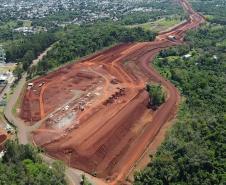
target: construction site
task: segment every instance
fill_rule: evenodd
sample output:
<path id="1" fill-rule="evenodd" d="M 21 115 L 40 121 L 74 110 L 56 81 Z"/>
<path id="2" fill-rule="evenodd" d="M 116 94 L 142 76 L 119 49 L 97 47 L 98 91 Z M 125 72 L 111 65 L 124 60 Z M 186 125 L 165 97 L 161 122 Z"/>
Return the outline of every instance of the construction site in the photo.
<path id="1" fill-rule="evenodd" d="M 154 42 L 132 43 L 118 45 L 71 64 L 65 66 L 44 76 L 38 78 L 27 84 L 23 97 L 20 110 L 20 118 L 24 120 L 27 125 L 35 125 L 38 121 L 42 125 L 32 133 L 33 143 L 43 148 L 46 153 L 54 158 L 62 160 L 70 166 L 84 171 L 94 176 L 101 178 L 110 183 L 123 180 L 134 165 L 141 157 L 149 145 L 157 135 L 164 124 L 175 117 L 180 98 L 179 93 L 172 83 L 165 79 L 150 65 L 150 61 L 163 49 L 183 43 L 183 38 L 186 31 L 197 27 L 204 22 L 204 18 L 192 10 L 189 4 L 184 0 L 180 2 L 186 11 L 190 14 L 190 18 L 185 22 L 169 31 L 161 33 Z M 147 108 L 149 97 L 145 89 L 146 84 L 152 82 L 161 84 L 167 91 L 167 101 L 155 111 Z"/>
<path id="2" fill-rule="evenodd" d="M 1 127 L 0 130 L 0 150 L 2 150 L 4 145 L 4 144 L 10 136 L 9 134 L 5 132 Z"/>

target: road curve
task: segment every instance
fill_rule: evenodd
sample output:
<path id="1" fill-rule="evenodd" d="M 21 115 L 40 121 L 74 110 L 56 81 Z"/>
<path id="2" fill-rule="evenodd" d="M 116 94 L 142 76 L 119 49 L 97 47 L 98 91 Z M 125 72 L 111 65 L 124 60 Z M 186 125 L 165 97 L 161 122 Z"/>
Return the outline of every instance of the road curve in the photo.
<path id="1" fill-rule="evenodd" d="M 5 119 L 16 127 L 16 132 L 19 143 L 23 144 L 27 144 L 31 143 L 32 144 L 31 132 L 38 128 L 40 125 L 40 123 L 38 123 L 33 126 L 29 126 L 25 124 L 23 120 L 21 120 L 18 116 L 14 115 L 13 111 L 12 110 L 15 105 L 22 94 L 23 92 L 23 88 L 25 87 L 27 74 L 25 72 L 14 90 L 14 93 L 11 95 L 9 100 L 4 110 L 4 115 Z M 71 168 L 67 168 L 65 173 L 67 181 L 69 182 L 69 185 L 79 185 L 80 183 L 81 177 L 81 173 L 76 172 L 75 170 Z M 51 45 L 51 46 L 44 51 L 44 52 L 39 55 L 39 57 L 32 62 L 32 65 L 36 65 L 47 53 L 51 49 L 53 45 Z M 50 164 L 55 160 L 47 156 L 42 154 L 41 156 L 44 161 L 48 164 Z M 89 179 L 91 178 L 90 176 Z"/>
<path id="2" fill-rule="evenodd" d="M 152 122 L 155 122 L 155 128 L 153 128 L 153 132 L 147 133 L 140 136 L 139 141 L 134 144 L 133 147 L 137 147 L 138 153 L 132 156 L 126 155 L 127 158 L 125 160 L 131 161 L 138 160 L 142 154 L 144 148 L 147 148 L 150 143 L 154 138 L 153 136 L 156 136 L 163 125 L 176 114 L 176 106 L 179 101 L 179 93 L 175 86 L 165 79 L 157 72 L 154 69 L 149 63 L 157 54 L 161 49 L 180 44 L 185 32 L 190 29 L 195 28 L 205 21 L 198 13 L 194 12 L 189 4 L 186 0 L 181 0 L 179 1 L 185 10 L 190 16 L 189 20 L 174 28 L 166 32 L 164 32 L 158 36 L 156 41 L 153 42 L 154 50 L 148 50 L 144 51 L 143 55 L 137 59 L 142 70 L 150 76 L 153 81 L 160 83 L 167 89 L 168 94 L 168 98 L 165 104 L 162 105 L 155 114 Z M 12 123 L 17 127 L 17 131 L 19 142 L 23 144 L 27 144 L 31 142 L 30 133 L 38 126 L 30 127 L 24 124 L 24 122 L 12 113 L 12 109 L 16 103 L 19 96 L 20 96 L 26 82 L 26 73 L 20 81 L 15 90 L 15 93 L 11 97 L 5 109 L 5 117 Z M 71 184 L 78 184 L 80 177 L 74 168 L 68 168 L 66 172 L 67 177 L 71 180 Z M 127 172 L 133 167 L 133 163 L 128 162 L 123 168 L 121 173 L 115 181 L 111 183 L 112 185 L 125 178 Z M 178 36 L 176 43 L 168 40 L 168 35 L 174 35 Z M 52 159 L 44 155 L 43 157 L 45 161 L 50 162 Z M 153 127 L 153 124 L 149 124 L 148 127 Z M 150 130 L 147 128 L 146 132 Z M 160 45 L 164 42 L 163 46 Z"/>
<path id="3" fill-rule="evenodd" d="M 179 92 L 175 86 L 169 81 L 163 78 L 150 64 L 150 63 L 159 52 L 163 49 L 177 45 L 182 44 L 186 31 L 191 29 L 196 28 L 205 21 L 203 17 L 197 13 L 193 11 L 189 3 L 185 0 L 180 0 L 180 4 L 182 5 L 184 9 L 190 16 L 188 20 L 180 25 L 177 26 L 170 30 L 159 35 L 156 40 L 152 42 L 149 50 L 139 52 L 134 54 L 138 56 L 137 61 L 138 64 L 143 71 L 148 74 L 152 81 L 158 83 L 162 84 L 167 91 L 168 97 L 165 103 L 155 112 L 153 116 L 153 120 L 147 126 L 142 134 L 134 144 L 130 148 L 127 153 L 124 157 L 125 165 L 121 168 L 117 178 L 110 184 L 112 185 L 116 184 L 124 179 L 128 175 L 128 171 L 132 171 L 130 170 L 133 169 L 134 161 L 139 161 L 143 156 L 146 150 L 150 144 L 154 139 L 164 125 L 170 120 L 175 117 L 180 98 Z M 170 35 L 176 36 L 176 40 L 171 41 L 167 38 Z M 136 148 L 137 152 L 132 154 L 132 148 Z"/>
<path id="4" fill-rule="evenodd" d="M 4 110 L 4 115 L 8 122 L 12 123 L 17 129 L 16 131 L 18 139 L 21 144 L 27 144 L 29 143 L 30 133 L 38 126 L 32 127 L 30 127 L 25 124 L 24 125 L 24 121 L 20 119 L 20 118 L 13 114 L 12 110 L 17 103 L 18 100 L 21 95 L 22 97 L 23 89 L 25 87 L 27 75 L 27 73 L 24 73 L 18 83 L 15 89 L 14 88 L 14 93 L 11 95 L 9 100 Z M 32 61 L 32 65 L 36 65 L 38 62 L 42 60 L 49 50 L 51 50 L 54 44 L 53 44 L 49 47 L 38 56 L 37 59 L 36 59 Z"/>

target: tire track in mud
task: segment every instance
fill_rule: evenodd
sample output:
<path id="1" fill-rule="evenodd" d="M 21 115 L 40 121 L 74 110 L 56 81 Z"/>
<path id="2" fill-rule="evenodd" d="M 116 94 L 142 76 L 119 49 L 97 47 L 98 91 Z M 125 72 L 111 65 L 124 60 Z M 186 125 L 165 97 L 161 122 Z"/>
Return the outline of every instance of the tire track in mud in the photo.
<path id="1" fill-rule="evenodd" d="M 128 112 L 119 116 L 114 117 L 116 123 L 111 122 L 111 124 L 115 124 L 112 130 L 107 128 L 105 132 L 96 132 L 97 138 L 94 133 L 89 139 L 85 134 L 90 134 L 93 130 L 92 126 L 88 127 L 90 133 L 83 128 L 83 132 L 81 133 L 76 132 L 56 143 L 50 143 L 50 153 L 55 157 L 68 160 L 68 155 L 70 160 L 70 164 L 74 167 L 80 168 L 90 173 L 93 167 L 94 167 L 104 174 L 98 177 L 105 177 L 112 176 L 111 181 L 107 184 L 117 184 L 124 180 L 134 165 L 142 156 L 152 141 L 154 140 L 165 123 L 175 117 L 177 106 L 180 99 L 179 93 L 172 83 L 166 80 L 150 65 L 150 61 L 158 54 L 160 50 L 173 46 L 181 44 L 185 33 L 189 29 L 198 27 L 205 20 L 198 13 L 194 12 L 186 0 L 180 0 L 181 4 L 190 15 L 189 20 L 170 30 L 159 35 L 155 41 L 151 42 L 132 44 L 125 44 L 111 48 L 103 52 L 80 61 L 85 66 L 90 66 L 95 63 L 99 65 L 102 64 L 110 65 L 114 70 L 108 72 L 116 72 L 119 78 L 132 89 L 135 83 L 138 78 L 124 68 L 123 63 L 127 60 L 132 60 L 146 75 L 150 80 L 163 85 L 168 93 L 167 101 L 154 113 L 153 118 L 142 130 L 139 134 L 135 136 L 130 133 L 123 136 L 125 130 L 129 132 L 132 123 L 122 123 L 120 119 L 127 120 L 127 122 L 131 122 L 134 118 L 128 114 Z M 72 153 L 67 155 L 57 150 L 67 149 L 68 147 L 72 151 L 76 151 L 74 160 Z M 96 164 L 92 164 L 92 158 L 95 153 L 93 160 L 100 160 L 98 155 L 106 157 L 100 161 L 100 165 Z M 69 141 L 72 137 L 79 138 L 85 143 L 80 142 L 76 145 L 76 139 Z M 171 41 L 167 38 L 171 35 L 175 35 L 176 39 L 177 40 Z M 100 125 L 96 124 L 96 130 L 103 130 Z M 118 137 L 117 139 L 119 143 L 113 143 L 114 137 Z M 135 108 L 139 111 L 142 111 L 143 106 Z M 135 95 L 136 92 L 132 90 L 130 96 Z M 126 103 L 129 105 L 135 103 L 131 101 Z M 140 100 L 147 95 L 142 95 L 142 97 L 138 97 Z M 129 113 L 133 114 L 133 109 L 130 109 Z M 96 148 L 90 143 L 96 143 Z M 109 143 L 112 143 L 112 149 L 110 149 Z M 81 164 L 75 161 L 81 159 Z M 109 134 L 109 131 L 116 133 L 114 134 Z M 85 155 L 79 157 L 79 153 Z M 106 123 L 101 123 L 103 127 Z M 74 65 L 70 64 L 67 68 Z M 126 113 L 128 118 L 128 119 L 125 118 Z M 81 134 L 78 136 L 73 136 L 77 134 Z M 123 132 L 118 134 L 117 131 Z M 119 111 L 115 114 L 119 115 Z M 83 163 L 87 163 L 87 167 Z M 105 138 L 102 140 L 99 138 Z M 98 154 L 99 149 L 100 153 Z"/>
<path id="2" fill-rule="evenodd" d="M 143 51 L 133 54 L 135 57 L 138 53 L 137 62 L 139 66 L 140 66 L 142 70 L 150 76 L 151 80 L 155 82 L 160 83 L 167 89 L 168 94 L 168 98 L 166 102 L 156 111 L 150 124 L 149 123 L 142 134 L 128 151 L 128 155 L 124 155 L 124 160 L 126 165 L 119 167 L 121 172 L 115 180 L 110 184 L 116 184 L 126 177 L 128 174 L 126 173 L 133 168 L 134 163 L 130 162 L 130 166 L 127 161 L 135 161 L 139 160 L 139 155 L 141 159 L 144 152 L 143 153 L 145 147 L 147 149 L 150 144 L 154 139 L 164 124 L 175 117 L 178 103 L 180 99 L 180 95 L 176 87 L 171 83 L 165 79 L 150 65 L 150 61 L 152 61 L 157 54 L 163 49 L 177 45 L 182 44 L 182 42 L 180 42 L 188 29 L 197 28 L 200 24 L 204 22 L 204 20 L 202 16 L 192 10 L 191 6 L 188 4 L 186 0 L 181 0 L 182 5 L 187 12 L 189 13 L 191 18 L 186 22 L 182 24 L 167 32 L 163 32 L 161 36 L 166 42 L 160 44 L 156 43 L 156 47 Z M 177 43 L 167 41 L 167 37 L 174 34 L 179 37 Z M 142 151 L 136 155 L 131 155 L 135 147 L 137 151 Z M 123 171 L 125 172 L 123 175 Z"/>

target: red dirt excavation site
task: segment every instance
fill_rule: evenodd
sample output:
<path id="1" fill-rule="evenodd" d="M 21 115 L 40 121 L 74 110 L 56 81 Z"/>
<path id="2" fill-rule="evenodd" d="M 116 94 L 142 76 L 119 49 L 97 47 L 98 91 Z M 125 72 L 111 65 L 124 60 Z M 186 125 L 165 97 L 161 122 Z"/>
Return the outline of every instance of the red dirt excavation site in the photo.
<path id="1" fill-rule="evenodd" d="M 111 184 L 116 184 L 120 181 L 124 180 L 130 170 L 156 136 L 164 124 L 175 116 L 180 97 L 178 91 L 171 83 L 163 78 L 150 66 L 150 61 L 157 55 L 159 51 L 165 48 L 183 43 L 183 37 L 186 31 L 197 27 L 204 22 L 203 17 L 193 11 L 186 0 L 179 1 L 184 8 L 190 15 L 189 20 L 167 32 L 160 34 L 155 41 L 151 42 L 128 44 L 122 44 L 106 50 L 75 63 L 68 65 L 37 79 L 33 80 L 33 86 L 27 87 L 22 103 L 20 117 L 30 125 L 35 124 L 38 120 L 42 126 L 33 133 L 33 137 L 34 143 L 43 148 L 47 154 L 55 158 L 60 159 L 70 166 L 79 169 L 106 180 Z M 153 112 L 149 109 L 147 109 L 148 95 L 145 90 L 145 85 L 149 82 L 161 83 L 167 91 L 168 97 L 166 102 L 160 108 Z M 175 41 L 168 39 L 170 35 L 175 35 Z"/>

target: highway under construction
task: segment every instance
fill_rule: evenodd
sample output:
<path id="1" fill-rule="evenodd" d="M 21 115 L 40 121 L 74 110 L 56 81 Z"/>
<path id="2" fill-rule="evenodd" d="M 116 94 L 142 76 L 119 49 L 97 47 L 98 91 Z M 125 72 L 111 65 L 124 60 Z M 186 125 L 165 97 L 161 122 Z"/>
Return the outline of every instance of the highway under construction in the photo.
<path id="1" fill-rule="evenodd" d="M 41 122 L 41 126 L 32 133 L 32 142 L 37 145 L 43 148 L 48 155 L 54 158 L 62 160 L 70 166 L 84 171 L 99 178 L 103 179 L 110 184 L 116 184 L 125 180 L 129 172 L 143 155 L 150 144 L 156 137 L 164 125 L 175 117 L 177 110 L 180 98 L 179 92 L 174 85 L 162 77 L 150 64 L 156 55 L 163 49 L 181 44 L 183 44 L 183 39 L 187 30 L 196 28 L 204 22 L 204 18 L 199 14 L 193 11 L 190 5 L 186 0 L 178 1 L 189 15 L 189 19 L 181 24 L 166 32 L 160 33 L 154 42 L 148 42 L 121 44 L 85 58 L 80 61 L 65 66 L 55 71 L 34 80 L 28 84 L 24 93 L 21 105 L 20 117 L 28 125 L 34 125 L 38 122 Z M 145 89 L 146 84 L 150 82 L 161 84 L 167 91 L 167 101 L 155 111 L 148 109 L 147 106 L 149 97 Z"/>

